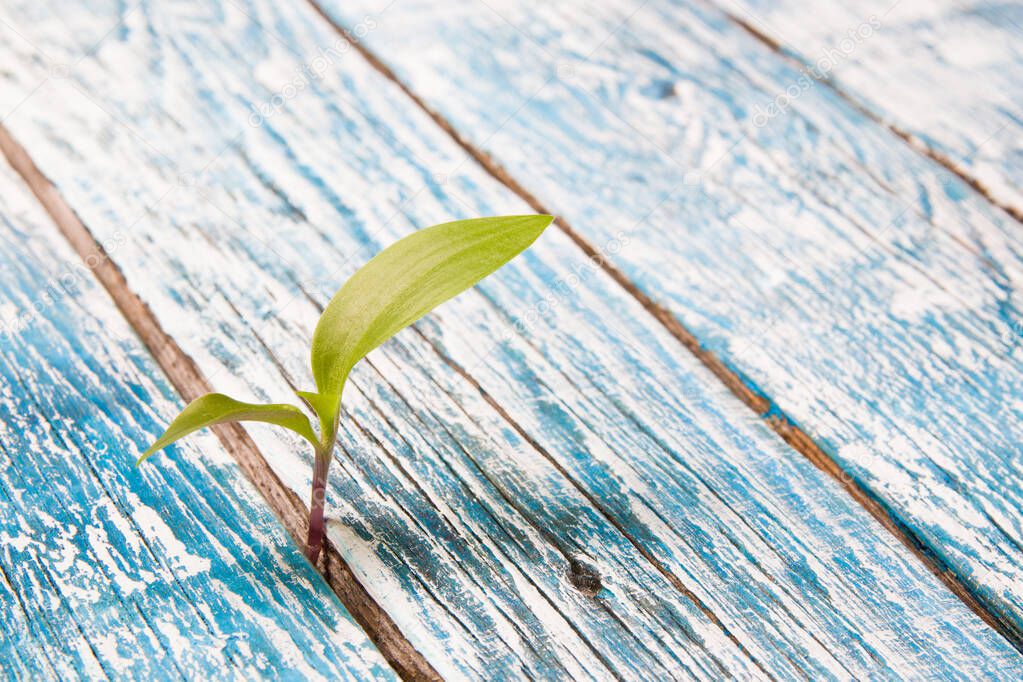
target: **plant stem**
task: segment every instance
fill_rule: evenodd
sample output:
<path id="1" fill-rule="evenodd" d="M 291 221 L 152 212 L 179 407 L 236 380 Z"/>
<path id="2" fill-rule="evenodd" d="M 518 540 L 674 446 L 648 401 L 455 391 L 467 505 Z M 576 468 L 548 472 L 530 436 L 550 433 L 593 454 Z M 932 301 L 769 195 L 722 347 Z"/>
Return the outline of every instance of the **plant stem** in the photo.
<path id="1" fill-rule="evenodd" d="M 310 508 L 306 555 L 310 562 L 316 565 L 324 542 L 325 528 L 324 507 L 327 476 L 331 459 L 332 448 L 318 449 L 315 456 Z"/>

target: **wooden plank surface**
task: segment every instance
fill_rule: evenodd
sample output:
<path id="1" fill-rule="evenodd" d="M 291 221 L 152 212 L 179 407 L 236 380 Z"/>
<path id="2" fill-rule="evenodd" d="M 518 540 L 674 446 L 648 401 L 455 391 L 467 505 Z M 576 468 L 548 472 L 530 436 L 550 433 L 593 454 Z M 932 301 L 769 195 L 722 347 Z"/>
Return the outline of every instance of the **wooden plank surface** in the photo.
<path id="1" fill-rule="evenodd" d="M 979 189 L 1023 221 L 1023 125 L 1019 113 L 1023 92 L 1023 10 L 1018 3 L 990 2 L 986 0 L 880 0 L 850 4 L 835 2 L 815 3 L 813 21 L 807 20 L 804 4 L 787 0 L 715 0 L 720 6 L 776 46 L 778 50 L 811 68 L 820 63 L 818 71 L 835 87 L 909 139 L 911 143 L 976 183 Z"/>
<path id="2" fill-rule="evenodd" d="M 1023 643 L 1023 478 L 1019 466 L 1023 428 L 1019 297 L 1014 284 L 1023 274 L 1019 225 L 960 181 L 822 86 L 801 91 L 781 116 L 754 122 L 757 107 L 798 86 L 800 74 L 791 64 L 712 8 L 654 1 L 624 8 L 616 3 L 457 2 L 439 14 L 427 2 L 326 2 L 327 11 L 351 31 L 368 14 L 380 25 L 363 40 L 419 96 L 526 188 L 547 210 L 558 213 L 584 238 L 598 244 L 624 229 L 631 244 L 609 259 L 767 401 L 768 417 L 783 416 L 801 428 L 999 618 L 1008 636 Z"/>
<path id="3" fill-rule="evenodd" d="M 354 573 L 439 673 L 456 678 L 490 675 L 598 678 L 902 675 L 1019 670 L 1022 660 L 829 479 L 782 443 L 642 308 L 562 234 L 552 231 L 525 257 L 380 350 L 353 375 L 328 499 L 332 540 Z M 521 201 L 477 166 L 399 90 L 353 53 L 305 4 L 253 2 L 179 10 L 177 5 L 92 3 L 57 13 L 37 3 L 16 6 L 0 41 L 7 69 L 0 95 L 7 125 L 98 238 L 125 237 L 112 254 L 128 280 L 217 388 L 244 397 L 286 399 L 291 386 L 310 387 L 305 348 L 319 308 L 337 285 L 374 251 L 413 228 L 453 217 L 527 211 Z M 298 443 L 269 429 L 253 428 L 251 433 L 281 479 L 304 497 L 309 485 L 309 459 Z M 599 245 L 609 255 L 636 247 L 609 237 Z M 288 87 L 312 68 L 317 76 Z"/>
<path id="4" fill-rule="evenodd" d="M 125 321 L 13 171 L 5 163 L 0 170 L 0 360 L 0 670 L 6 679 L 211 679 L 292 678 L 315 679 L 396 679 L 381 655 L 305 559 L 214 439 L 200 437 L 160 467 L 133 467 L 138 448 L 155 437 L 181 405 Z"/>

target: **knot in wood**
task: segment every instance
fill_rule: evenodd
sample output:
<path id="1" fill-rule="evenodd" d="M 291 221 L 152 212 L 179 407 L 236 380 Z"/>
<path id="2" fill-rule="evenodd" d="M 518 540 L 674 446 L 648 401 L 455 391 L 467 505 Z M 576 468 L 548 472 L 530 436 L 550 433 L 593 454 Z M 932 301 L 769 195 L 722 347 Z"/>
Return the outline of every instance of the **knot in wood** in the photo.
<path id="1" fill-rule="evenodd" d="M 568 578 L 573 586 L 587 596 L 594 596 L 601 591 L 603 586 L 599 572 L 594 566 L 577 558 L 570 559 Z"/>

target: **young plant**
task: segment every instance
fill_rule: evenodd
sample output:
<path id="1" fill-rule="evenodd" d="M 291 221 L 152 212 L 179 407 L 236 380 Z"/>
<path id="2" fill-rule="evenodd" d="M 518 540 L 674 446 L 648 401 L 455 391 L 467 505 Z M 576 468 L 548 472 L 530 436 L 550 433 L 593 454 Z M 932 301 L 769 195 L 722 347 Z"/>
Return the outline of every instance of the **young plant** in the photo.
<path id="1" fill-rule="evenodd" d="M 345 382 L 356 363 L 378 346 L 440 304 L 478 283 L 531 245 L 554 219 L 547 215 L 482 218 L 450 222 L 422 229 L 384 249 L 348 279 L 327 305 L 316 326 L 312 339 L 311 364 L 317 391 L 296 393 L 318 417 L 318 436 L 303 410 L 289 404 L 252 404 L 240 402 L 222 394 L 213 393 L 202 396 L 185 407 L 156 442 L 139 457 L 137 464 L 183 437 L 202 428 L 233 421 L 261 421 L 290 429 L 309 442 L 315 452 L 306 556 L 316 564 L 324 541 L 324 500 L 328 471 L 339 425 L 341 398 Z"/>

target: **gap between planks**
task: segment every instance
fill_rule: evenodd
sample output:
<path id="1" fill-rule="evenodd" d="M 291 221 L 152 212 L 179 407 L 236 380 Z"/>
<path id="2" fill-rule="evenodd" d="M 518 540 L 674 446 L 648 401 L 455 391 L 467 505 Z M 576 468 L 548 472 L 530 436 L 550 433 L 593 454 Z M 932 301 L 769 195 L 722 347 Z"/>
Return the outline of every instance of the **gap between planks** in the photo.
<path id="1" fill-rule="evenodd" d="M 932 553 L 920 537 L 896 518 L 815 442 L 812 437 L 791 421 L 769 397 L 754 391 L 738 372 L 729 367 L 714 353 L 702 347 L 696 336 L 669 311 L 644 292 L 621 271 L 612 264 L 574 228 L 558 216 L 554 224 L 660 323 L 737 397 L 761 418 L 791 447 L 833 479 L 974 613 L 1023 654 L 1023 632 L 1012 623 L 989 611 L 949 567 Z M 517 195 L 538 213 L 556 215 L 524 187 L 484 150 L 478 148 L 456 130 L 449 120 L 436 111 L 375 54 L 327 14 L 316 0 L 307 0 L 314 10 L 375 69 L 398 87 L 490 175 Z M 950 160 L 926 148 L 919 148 L 911 135 L 899 130 L 857 104 L 850 96 L 831 86 L 842 98 L 862 113 L 962 179 L 988 200 L 1014 218 L 1023 222 L 1023 214 L 995 200 L 977 180 L 969 176 Z M 739 25 L 783 58 L 792 61 L 773 40 L 729 14 L 728 18 Z M 655 560 L 654 566 L 664 571 Z"/>
<path id="2" fill-rule="evenodd" d="M 1023 209 L 997 199 L 980 180 L 970 174 L 952 159 L 931 147 L 909 132 L 886 120 L 879 114 L 858 101 L 853 95 L 842 88 L 831 78 L 827 77 L 818 81 L 822 83 L 856 111 L 888 131 L 907 144 L 909 148 L 936 163 L 968 185 L 987 201 L 1017 221 L 1023 224 Z M 801 71 L 809 65 L 798 56 L 789 51 L 777 40 L 742 18 L 717 5 L 712 6 L 719 11 L 729 20 L 780 57 Z"/>
<path id="3" fill-rule="evenodd" d="M 48 178 L 44 176 L 21 144 L 0 123 L 0 150 L 52 219 L 60 232 L 80 257 L 89 264 L 92 271 L 183 399 L 189 401 L 212 391 L 212 387 L 194 362 L 162 328 L 149 308 L 129 286 L 122 272 Z M 387 613 L 369 594 L 328 539 L 325 543 L 320 563 L 325 580 L 399 675 L 405 679 L 441 681 L 441 677 L 420 652 L 407 640 Z M 211 427 L 217 437 L 261 495 L 296 543 L 301 546 L 308 529 L 307 507 L 293 491 L 286 487 L 269 466 L 245 430 L 236 422 Z"/>

